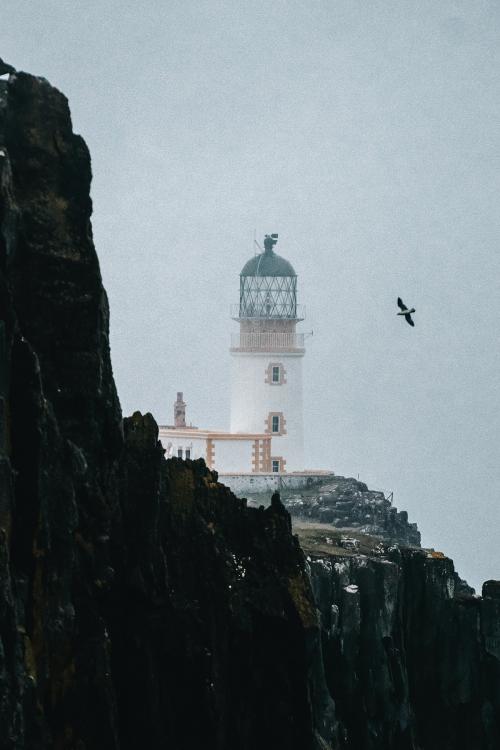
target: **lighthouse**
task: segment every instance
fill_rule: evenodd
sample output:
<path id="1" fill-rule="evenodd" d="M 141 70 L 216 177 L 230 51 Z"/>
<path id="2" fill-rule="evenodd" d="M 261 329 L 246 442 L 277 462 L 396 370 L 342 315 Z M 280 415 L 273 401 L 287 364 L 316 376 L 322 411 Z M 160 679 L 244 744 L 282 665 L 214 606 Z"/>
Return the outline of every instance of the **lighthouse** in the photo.
<path id="1" fill-rule="evenodd" d="M 231 335 L 230 357 L 231 365 L 230 430 L 195 427 L 186 417 L 187 404 L 182 391 L 177 391 L 177 399 L 174 403 L 172 424 L 159 425 L 159 435 L 167 457 L 173 459 L 204 460 L 207 467 L 217 472 L 219 479 L 238 496 L 259 496 L 282 488 L 285 474 L 287 487 L 299 490 L 333 475 L 330 469 L 307 469 L 304 464 L 303 415 L 303 384 L 302 369 L 305 352 L 303 332 L 297 331 L 297 325 L 305 319 L 304 308 L 297 303 L 297 275 L 290 262 L 275 252 L 278 234 L 265 236 L 263 251 L 248 260 L 240 272 L 239 301 L 232 307 L 231 314 L 239 329 Z"/>
<path id="2" fill-rule="evenodd" d="M 240 274 L 239 303 L 233 311 L 233 317 L 238 323 L 240 330 L 231 337 L 231 433 L 264 433 L 272 438 L 259 444 L 260 455 L 253 457 L 260 472 L 281 472 L 300 471 L 304 470 L 303 447 L 303 389 L 302 364 L 305 351 L 303 333 L 297 332 L 297 324 L 304 319 L 303 309 L 297 304 L 297 275 L 291 263 L 276 253 L 274 248 L 278 240 L 277 233 L 265 236 L 263 252 L 251 258 L 244 266 Z"/>

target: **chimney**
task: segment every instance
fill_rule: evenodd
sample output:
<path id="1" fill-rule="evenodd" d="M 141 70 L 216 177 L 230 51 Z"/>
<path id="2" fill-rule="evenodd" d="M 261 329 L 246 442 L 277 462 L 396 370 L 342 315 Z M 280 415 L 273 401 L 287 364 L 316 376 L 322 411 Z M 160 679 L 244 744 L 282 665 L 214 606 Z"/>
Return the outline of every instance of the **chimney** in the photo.
<path id="1" fill-rule="evenodd" d="M 186 404 L 183 400 L 183 392 L 177 392 L 177 399 L 174 405 L 174 424 L 175 428 L 185 428 L 186 426 L 185 414 L 186 410 Z"/>

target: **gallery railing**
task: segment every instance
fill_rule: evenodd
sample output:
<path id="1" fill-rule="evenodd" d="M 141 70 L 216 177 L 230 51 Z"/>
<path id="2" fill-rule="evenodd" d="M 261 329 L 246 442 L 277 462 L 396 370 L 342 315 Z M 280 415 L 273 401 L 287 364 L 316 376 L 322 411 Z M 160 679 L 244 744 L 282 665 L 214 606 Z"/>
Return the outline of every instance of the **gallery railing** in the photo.
<path id="1" fill-rule="evenodd" d="M 235 333 L 231 334 L 231 349 L 248 350 L 278 351 L 284 349 L 301 351 L 304 347 L 304 333 L 278 332 L 249 332 L 245 333 Z"/>

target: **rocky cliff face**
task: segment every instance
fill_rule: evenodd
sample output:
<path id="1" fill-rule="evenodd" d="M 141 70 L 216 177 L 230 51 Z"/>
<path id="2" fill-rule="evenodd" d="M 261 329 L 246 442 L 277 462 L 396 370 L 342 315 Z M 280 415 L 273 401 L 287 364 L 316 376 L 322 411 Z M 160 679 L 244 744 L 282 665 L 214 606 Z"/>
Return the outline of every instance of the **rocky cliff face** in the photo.
<path id="1" fill-rule="evenodd" d="M 279 503 L 264 512 L 250 509 L 223 487 L 202 463 L 165 462 L 154 419 L 137 414 L 123 424 L 111 370 L 108 339 L 108 309 L 92 239 L 89 156 L 82 138 L 73 134 L 66 98 L 43 80 L 19 73 L 0 86 L 0 239 L 0 490 L 1 494 L 0 619 L 0 748 L 195 748 L 315 747 L 334 738 L 333 708 L 322 675 L 318 618 L 301 550 L 291 534 L 289 517 Z"/>
<path id="2" fill-rule="evenodd" d="M 380 537 L 402 544 L 420 546 L 421 538 L 416 523 L 409 523 L 407 511 L 399 511 L 381 491 L 370 490 L 366 484 L 353 478 L 338 476 L 331 476 L 324 482 L 299 492 L 285 489 L 281 493 L 282 501 L 294 518 L 323 523 L 332 524 L 339 529 L 351 530 Z"/>
<path id="3" fill-rule="evenodd" d="M 493 581 L 484 585 L 483 598 L 473 596 L 456 575 L 451 560 L 424 550 L 390 548 L 375 556 L 348 554 L 340 550 L 330 554 L 319 554 L 316 546 L 309 545 L 312 550 L 308 557 L 316 600 L 321 612 L 324 664 L 331 696 L 335 700 L 341 746 L 346 748 L 416 750 L 460 749 L 491 750 L 500 747 L 500 586 Z"/>
<path id="4" fill-rule="evenodd" d="M 108 308 L 90 231 L 90 160 L 83 140 L 73 133 L 66 99 L 42 79 L 18 73 L 0 84 L 0 748 L 7 750 L 77 750 L 157 748 L 229 750 L 351 748 L 462 748 L 493 749 L 499 722 L 499 600 L 496 584 L 489 583 L 483 600 L 454 598 L 448 561 L 393 551 L 388 559 L 310 552 L 311 579 L 303 552 L 291 532 L 289 516 L 277 499 L 266 509 L 252 509 L 231 494 L 201 462 L 165 461 L 153 418 L 136 414 L 122 422 L 109 361 Z"/>

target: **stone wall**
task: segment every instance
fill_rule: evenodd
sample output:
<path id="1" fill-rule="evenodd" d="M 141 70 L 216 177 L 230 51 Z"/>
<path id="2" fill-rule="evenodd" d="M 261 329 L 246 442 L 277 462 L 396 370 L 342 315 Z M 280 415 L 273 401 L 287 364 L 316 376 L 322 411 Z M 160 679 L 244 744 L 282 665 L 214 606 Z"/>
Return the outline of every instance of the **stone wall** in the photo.
<path id="1" fill-rule="evenodd" d="M 259 474 L 251 473 L 246 474 L 242 473 L 235 474 L 225 473 L 219 473 L 220 480 L 233 491 L 236 495 L 252 497 L 256 495 L 264 495 L 269 500 L 271 494 L 276 491 L 280 491 L 282 499 L 288 497 L 290 493 L 319 486 L 327 478 L 333 479 L 333 473 L 322 472 L 322 473 L 308 472 L 282 475 L 278 473 Z"/>

